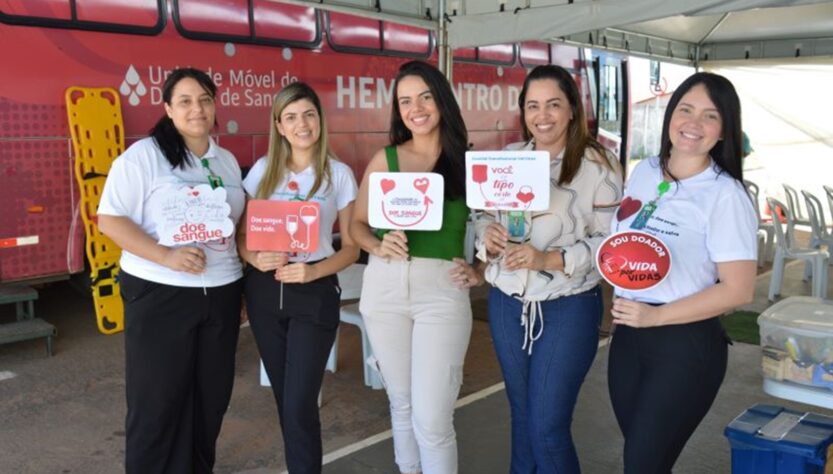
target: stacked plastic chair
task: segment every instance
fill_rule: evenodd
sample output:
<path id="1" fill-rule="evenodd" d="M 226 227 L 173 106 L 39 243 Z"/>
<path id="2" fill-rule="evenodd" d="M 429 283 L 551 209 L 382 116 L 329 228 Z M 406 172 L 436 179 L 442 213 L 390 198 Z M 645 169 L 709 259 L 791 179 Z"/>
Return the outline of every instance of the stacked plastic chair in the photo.
<path id="1" fill-rule="evenodd" d="M 822 249 L 800 248 L 796 245 L 794 235 L 795 221 L 790 209 L 781 202 L 773 198 L 767 198 L 768 205 L 773 216 L 778 216 L 776 211 L 779 207 L 783 212 L 786 219 L 786 230 L 779 219 L 773 219 L 776 239 L 776 245 L 768 299 L 772 302 L 779 295 L 786 259 L 797 259 L 807 261 L 811 267 L 812 279 L 812 296 L 826 299 L 827 281 L 827 274 L 829 259 L 829 253 Z"/>
<path id="2" fill-rule="evenodd" d="M 744 184 L 752 200 L 758 222 L 758 265 L 763 266 L 765 262 L 771 260 L 774 250 L 775 231 L 773 222 L 764 222 L 760 211 L 759 196 L 759 186 L 752 181 L 744 180 Z"/>
<path id="3" fill-rule="evenodd" d="M 828 230 L 824 213 L 821 201 L 814 195 L 806 190 L 802 190 L 808 212 L 809 219 L 812 233 L 810 247 L 817 249 L 824 245 L 829 249 L 833 248 L 833 231 Z"/>
<path id="4" fill-rule="evenodd" d="M 117 280 L 121 250 L 114 242 L 99 231 L 96 212 L 107 175 L 114 159 L 124 151 L 124 130 L 118 91 L 111 88 L 70 87 L 65 94 L 69 124 L 75 155 L 75 175 L 80 191 L 80 213 L 85 227 L 86 239 L 86 255 L 91 268 L 91 282 L 98 327 L 103 334 L 112 334 L 123 330 L 123 308 Z"/>
<path id="5" fill-rule="evenodd" d="M 810 222 L 801 209 L 798 192 L 794 188 L 787 184 L 783 184 L 783 188 L 785 192 L 787 203 L 787 207 L 792 213 L 794 221 L 794 225 L 810 226 Z"/>

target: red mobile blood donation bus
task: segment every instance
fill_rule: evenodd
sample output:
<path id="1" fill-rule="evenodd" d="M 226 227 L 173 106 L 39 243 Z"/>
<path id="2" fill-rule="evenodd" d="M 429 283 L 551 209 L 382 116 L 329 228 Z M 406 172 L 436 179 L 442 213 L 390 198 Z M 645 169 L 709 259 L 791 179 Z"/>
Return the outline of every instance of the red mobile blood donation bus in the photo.
<path id="1" fill-rule="evenodd" d="M 0 282 L 57 280 L 84 271 L 84 234 L 80 219 L 64 93 L 70 86 L 111 87 L 119 91 L 127 145 L 144 136 L 163 112 L 161 88 L 167 73 L 183 65 L 207 70 L 218 86 L 216 137 L 220 145 L 232 151 L 244 168 L 251 165 L 267 148 L 272 96 L 286 83 L 302 80 L 311 84 L 321 96 L 327 116 L 332 146 L 339 158 L 351 166 L 359 180 L 372 153 L 386 143 L 393 78 L 400 63 L 417 58 L 437 63 L 436 44 L 433 33 L 419 28 L 262 0 L 1 0 L 0 11 L 0 193 Z M 573 71 L 584 93 L 592 127 L 596 125 L 592 98 L 599 94 L 599 71 L 581 48 L 560 44 L 527 42 L 454 50 L 453 86 L 465 117 L 473 149 L 496 149 L 519 139 L 517 100 L 526 69 L 539 64 L 556 63 Z"/>

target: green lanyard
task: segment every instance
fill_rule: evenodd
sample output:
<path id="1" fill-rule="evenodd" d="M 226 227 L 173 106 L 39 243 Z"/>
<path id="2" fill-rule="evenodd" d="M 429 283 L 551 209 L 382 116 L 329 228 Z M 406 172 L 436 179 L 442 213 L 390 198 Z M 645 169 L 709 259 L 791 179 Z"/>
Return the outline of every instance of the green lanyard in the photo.
<path id="1" fill-rule="evenodd" d="M 631 229 L 640 230 L 644 228 L 657 207 L 657 203 L 661 198 L 670 188 L 670 183 L 664 180 L 657 185 L 657 197 L 646 204 L 632 222 L 630 226 Z"/>
<path id="2" fill-rule="evenodd" d="M 221 177 L 214 174 L 209 165 L 209 160 L 203 157 L 200 161 L 203 168 L 207 171 L 208 175 L 208 182 L 212 189 L 215 189 L 219 187 L 224 187 L 223 181 Z"/>

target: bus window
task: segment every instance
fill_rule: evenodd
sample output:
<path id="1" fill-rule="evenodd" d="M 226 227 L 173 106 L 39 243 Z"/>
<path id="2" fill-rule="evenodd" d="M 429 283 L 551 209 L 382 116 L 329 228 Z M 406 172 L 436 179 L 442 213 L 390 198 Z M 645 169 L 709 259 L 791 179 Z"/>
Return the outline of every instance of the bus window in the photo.
<path id="1" fill-rule="evenodd" d="M 254 0 L 253 6 L 254 10 L 254 26 L 255 36 L 260 39 L 270 40 L 284 40 L 295 43 L 318 43 L 319 33 L 316 10 L 311 8 L 285 4 L 279 4 L 269 0 Z"/>
<path id="2" fill-rule="evenodd" d="M 76 0 L 76 6 L 77 20 L 82 21 L 104 23 L 115 25 L 121 24 L 148 27 L 155 27 L 160 21 L 158 0 L 133 0 L 129 2 L 110 0 Z"/>
<path id="3" fill-rule="evenodd" d="M 515 48 L 514 44 L 499 44 L 495 45 L 485 46 L 478 47 L 478 62 L 505 65 L 510 65 L 514 64 L 515 56 Z"/>
<path id="4" fill-rule="evenodd" d="M 223 36 L 251 37 L 248 0 L 178 0 L 175 4 L 177 8 L 174 19 L 183 36 L 193 37 L 208 33 L 223 32 Z M 194 32 L 198 35 L 188 35 Z"/>
<path id="5" fill-rule="evenodd" d="M 72 14 L 69 0 L 7 0 L 0 3 L 0 10 L 5 20 L 9 17 L 23 17 L 51 19 L 72 20 Z"/>
<path id="6" fill-rule="evenodd" d="M 477 61 L 477 48 L 471 47 L 467 47 L 465 48 L 455 48 L 453 52 L 453 57 L 455 60 L 470 61 Z"/>
<path id="7" fill-rule="evenodd" d="M 519 56 L 521 64 L 528 67 L 531 66 L 550 64 L 550 45 L 547 43 L 535 41 L 525 41 L 520 44 L 519 51 Z"/>
<path id="8" fill-rule="evenodd" d="M 328 36 L 331 46 L 338 51 L 361 51 L 361 50 L 378 52 L 381 48 L 380 27 L 380 20 L 369 19 L 333 12 L 328 12 Z"/>
<path id="9" fill-rule="evenodd" d="M 427 58 L 431 53 L 432 46 L 429 31 L 424 29 L 410 26 L 387 22 L 383 22 L 383 50 L 400 53 L 404 55 Z"/>

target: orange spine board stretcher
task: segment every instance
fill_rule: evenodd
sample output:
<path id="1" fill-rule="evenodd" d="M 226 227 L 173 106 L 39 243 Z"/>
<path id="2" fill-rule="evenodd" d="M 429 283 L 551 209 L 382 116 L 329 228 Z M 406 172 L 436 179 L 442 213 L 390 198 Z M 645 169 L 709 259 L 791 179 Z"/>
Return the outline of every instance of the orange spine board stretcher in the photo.
<path id="1" fill-rule="evenodd" d="M 69 87 L 65 94 L 69 126 L 75 155 L 74 170 L 80 193 L 80 212 L 86 233 L 86 253 L 91 269 L 91 284 L 98 327 L 103 334 L 112 334 L 122 331 L 124 327 L 123 307 L 117 280 L 121 250 L 111 239 L 101 233 L 97 224 L 97 209 L 106 178 L 114 159 L 124 151 L 124 128 L 118 91 L 110 88 Z"/>

